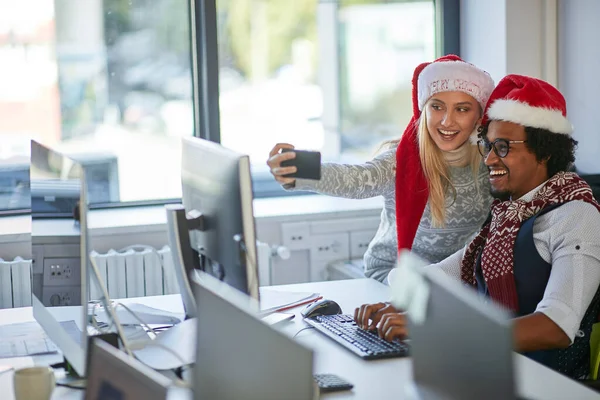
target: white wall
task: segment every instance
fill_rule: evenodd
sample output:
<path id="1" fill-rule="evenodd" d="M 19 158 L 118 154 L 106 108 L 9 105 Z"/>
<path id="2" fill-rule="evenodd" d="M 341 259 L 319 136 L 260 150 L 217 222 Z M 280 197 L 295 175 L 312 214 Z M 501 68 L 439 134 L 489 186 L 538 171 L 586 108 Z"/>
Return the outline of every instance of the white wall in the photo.
<path id="1" fill-rule="evenodd" d="M 557 52 L 556 35 L 556 0 L 494 0 L 490 1 L 472 0 L 461 0 L 460 44 L 462 57 L 489 72 L 496 82 L 506 75 L 513 73 L 534 76 L 556 84 L 556 56 Z"/>
<path id="2" fill-rule="evenodd" d="M 483 1 L 479 0 L 460 0 L 460 48 L 462 58 L 489 72 L 495 82 L 506 75 L 506 48 L 506 0 Z"/>
<path id="3" fill-rule="evenodd" d="M 600 88 L 598 75 L 600 71 L 600 25 L 597 20 L 600 15 L 600 0 L 561 0 L 559 4 L 559 38 L 558 42 L 559 54 L 559 87 L 565 96 L 568 104 L 568 116 L 575 129 L 574 136 L 579 142 L 576 165 L 581 172 L 588 173 L 600 173 L 600 163 L 599 159 L 600 145 L 600 127 L 598 123 Z"/>
<path id="4" fill-rule="evenodd" d="M 574 137 L 579 143 L 576 159 L 576 166 L 583 174 L 600 174 L 600 163 L 597 158 L 600 151 L 600 131 L 596 122 L 598 113 L 596 109 L 600 88 L 597 75 L 600 70 L 600 25 L 597 20 L 600 15 L 600 1 L 596 0 L 461 0 L 461 55 L 467 60 L 490 72 L 496 82 L 507 74 L 514 73 L 532 76 L 548 81 L 559 88 L 566 97 L 568 108 L 568 117 L 575 128 Z"/>

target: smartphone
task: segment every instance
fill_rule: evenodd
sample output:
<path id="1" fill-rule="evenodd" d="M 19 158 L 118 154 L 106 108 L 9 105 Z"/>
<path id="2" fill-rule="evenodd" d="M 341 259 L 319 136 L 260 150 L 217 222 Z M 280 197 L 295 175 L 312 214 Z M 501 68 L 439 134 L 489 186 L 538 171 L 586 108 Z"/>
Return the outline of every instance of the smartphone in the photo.
<path id="1" fill-rule="evenodd" d="M 296 152 L 296 156 L 294 159 L 283 161 L 280 166 L 296 166 L 298 172 L 284 175 L 286 177 L 292 177 L 305 179 L 320 180 L 321 176 L 321 152 L 313 151 L 290 149 L 282 149 L 282 153 L 292 151 Z"/>

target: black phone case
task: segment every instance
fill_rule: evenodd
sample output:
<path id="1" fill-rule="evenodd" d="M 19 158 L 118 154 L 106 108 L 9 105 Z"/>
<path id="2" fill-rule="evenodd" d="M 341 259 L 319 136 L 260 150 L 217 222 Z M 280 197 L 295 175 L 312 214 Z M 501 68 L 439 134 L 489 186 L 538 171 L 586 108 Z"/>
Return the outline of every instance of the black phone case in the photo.
<path id="1" fill-rule="evenodd" d="M 292 177 L 304 179 L 320 180 L 321 176 L 321 152 L 312 151 L 289 149 L 282 149 L 282 152 L 294 151 L 296 155 L 295 159 L 283 161 L 280 166 L 297 166 L 297 172 L 284 175 L 286 177 Z"/>

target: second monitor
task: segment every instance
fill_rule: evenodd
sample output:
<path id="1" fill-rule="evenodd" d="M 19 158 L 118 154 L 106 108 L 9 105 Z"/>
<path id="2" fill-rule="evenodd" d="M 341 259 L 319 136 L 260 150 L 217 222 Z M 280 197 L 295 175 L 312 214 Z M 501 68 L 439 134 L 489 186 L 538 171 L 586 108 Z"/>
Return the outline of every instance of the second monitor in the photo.
<path id="1" fill-rule="evenodd" d="M 167 206 L 170 245 L 174 254 L 179 284 L 188 316 L 194 316 L 196 312 L 190 310 L 194 305 L 188 277 L 196 269 L 200 269 L 216 277 L 244 293 L 258 300 L 259 296 L 259 288 L 255 227 L 253 212 L 253 196 L 249 157 L 230 150 L 216 143 L 194 137 L 182 139 L 182 166 L 181 171 L 183 208 L 175 206 Z"/>

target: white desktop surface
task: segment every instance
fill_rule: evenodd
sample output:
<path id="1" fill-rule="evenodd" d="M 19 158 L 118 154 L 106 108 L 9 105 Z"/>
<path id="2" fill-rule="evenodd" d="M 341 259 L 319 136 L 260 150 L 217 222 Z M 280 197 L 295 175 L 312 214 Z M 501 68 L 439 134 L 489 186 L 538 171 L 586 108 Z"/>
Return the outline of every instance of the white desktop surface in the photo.
<path id="1" fill-rule="evenodd" d="M 405 391 L 408 382 L 412 380 L 411 358 L 364 361 L 318 332 L 310 329 L 297 334 L 296 340 L 315 350 L 315 373 L 333 373 L 339 375 L 354 384 L 354 390 L 327 394 L 320 397 L 327 399 L 379 399 L 390 398 L 399 399 L 406 398 Z M 517 371 L 517 384 L 521 395 L 528 398 L 541 400 L 552 399 L 600 399 L 599 394 L 525 357 L 515 353 L 515 363 Z M 350 280 L 278 286 L 272 288 L 301 292 L 319 292 L 326 298 L 334 300 L 339 303 L 344 313 L 352 314 L 355 308 L 361 304 L 388 300 L 388 287 L 371 279 Z M 182 312 L 182 305 L 179 295 L 126 299 L 130 302 L 141 302 L 153 307 L 167 309 L 174 312 Z M 27 357 L 0 360 L 0 364 L 8 364 L 16 367 L 32 365 L 48 365 L 62 360 L 59 355 Z M 0 324 L 6 324 L 33 321 L 31 306 L 23 308 L 0 310 Z M 12 371 L 0 375 L 0 398 L 8 400 L 13 400 L 12 379 Z M 306 326 L 301 319 L 300 312 L 302 307 L 293 310 L 296 314 L 295 319 L 280 325 L 280 329 L 291 334 Z M 83 399 L 83 392 L 57 387 L 53 394 L 52 399 Z"/>
<path id="2" fill-rule="evenodd" d="M 119 301 L 125 303 L 142 303 L 160 309 L 167 309 L 173 312 L 184 313 L 180 295 L 167 295 L 165 296 L 158 296 L 138 298 L 120 299 Z M 0 359 L 0 365 L 11 365 L 16 369 L 36 365 L 48 365 L 61 362 L 63 360 L 61 354 L 50 354 L 30 357 L 23 357 Z M 21 307 L 23 308 L 5 309 L 0 310 L 0 325 L 34 321 L 32 307 Z M 13 376 L 13 370 L 0 375 L 0 399 L 5 400 L 14 400 L 14 396 L 12 380 Z M 84 398 L 84 392 L 81 390 L 77 390 L 60 387 L 56 387 L 52 395 L 52 399 L 79 400 Z M 170 393 L 169 399 L 190 399 L 182 389 L 177 389 Z M 57 379 L 64 377 L 57 374 Z"/>
<path id="3" fill-rule="evenodd" d="M 407 398 L 405 392 L 406 383 L 412 380 L 412 364 L 410 358 L 401 358 L 365 361 L 318 332 L 310 329 L 298 333 L 297 340 L 315 350 L 315 362 L 314 373 L 335 373 L 354 384 L 353 390 L 328 394 L 320 397 L 328 399 L 384 399 L 389 398 L 400 399 Z M 558 400 L 573 399 L 600 399 L 600 394 L 533 361 L 515 352 L 516 383 L 520 395 L 532 399 L 539 400 L 554 399 Z M 371 279 L 349 280 L 278 286 L 273 287 L 282 290 L 319 292 L 323 297 L 338 302 L 344 314 L 353 314 L 356 307 L 362 304 L 389 300 L 389 287 Z M 295 311 L 296 317 L 280 329 L 288 332 L 296 332 L 307 325 L 301 321 L 300 309 Z"/>

